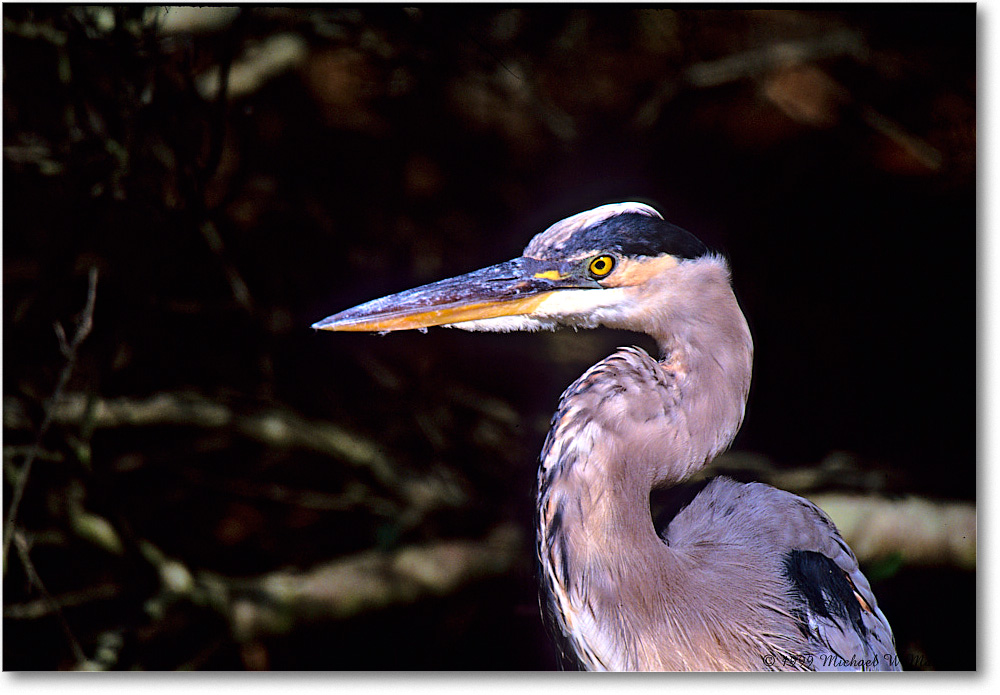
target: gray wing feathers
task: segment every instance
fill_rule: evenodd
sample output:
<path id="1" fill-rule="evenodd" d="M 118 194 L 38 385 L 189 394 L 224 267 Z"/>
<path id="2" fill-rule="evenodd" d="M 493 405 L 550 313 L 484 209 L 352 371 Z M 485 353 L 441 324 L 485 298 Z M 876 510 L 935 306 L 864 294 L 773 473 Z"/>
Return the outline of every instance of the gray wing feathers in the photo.
<path id="1" fill-rule="evenodd" d="M 796 495 L 759 483 L 741 484 L 725 478 L 716 478 L 686 507 L 679 512 L 664 533 L 664 539 L 673 548 L 711 549 L 722 557 L 737 551 L 762 581 L 781 576 L 786 588 L 782 606 L 769 605 L 766 610 L 786 612 L 787 632 L 777 643 L 797 642 L 799 646 L 792 658 L 803 660 L 803 665 L 818 670 L 900 670 L 893 637 L 889 626 L 854 555 L 826 514 L 812 503 Z M 718 557 L 710 560 L 719 566 Z"/>

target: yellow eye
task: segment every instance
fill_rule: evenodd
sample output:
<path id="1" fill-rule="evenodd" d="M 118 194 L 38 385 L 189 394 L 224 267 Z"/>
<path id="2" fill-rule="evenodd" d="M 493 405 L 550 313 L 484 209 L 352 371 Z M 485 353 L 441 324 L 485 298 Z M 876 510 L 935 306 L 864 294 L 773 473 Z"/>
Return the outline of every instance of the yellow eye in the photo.
<path id="1" fill-rule="evenodd" d="M 608 275 L 613 269 L 615 265 L 615 260 L 613 256 L 607 255 L 602 255 L 594 258 L 589 262 L 588 269 L 591 275 L 595 278 L 602 278 Z"/>

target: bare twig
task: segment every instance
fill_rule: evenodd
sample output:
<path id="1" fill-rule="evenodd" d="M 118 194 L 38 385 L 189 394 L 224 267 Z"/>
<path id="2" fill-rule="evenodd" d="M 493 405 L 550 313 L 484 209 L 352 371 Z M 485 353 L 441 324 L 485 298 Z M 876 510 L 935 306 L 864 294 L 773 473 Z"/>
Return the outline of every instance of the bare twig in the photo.
<path id="1" fill-rule="evenodd" d="M 199 651 L 196 655 L 177 667 L 177 671 L 194 671 L 201 670 L 210 659 L 228 644 L 227 639 L 221 637 L 214 640 L 205 647 Z"/>
<path id="2" fill-rule="evenodd" d="M 895 144 L 902 148 L 922 165 L 933 171 L 939 170 L 945 161 L 941 151 L 919 137 L 907 133 L 901 125 L 870 107 L 864 106 L 861 111 L 863 120 L 876 131 L 892 140 Z"/>
<path id="3" fill-rule="evenodd" d="M 7 559 L 16 521 L 17 514 L 30 474 L 33 463 L 41 450 L 42 440 L 53 421 L 56 405 L 60 400 L 74 368 L 79 347 L 92 330 L 98 275 L 97 267 L 90 269 L 87 300 L 79 321 L 72 341 L 67 342 L 65 332 L 57 321 L 55 328 L 66 363 L 61 372 L 52 396 L 46 406 L 43 421 L 37 433 L 34 443 L 29 451 L 14 487 L 10 505 L 4 527 L 3 540 L 3 566 L 6 573 Z"/>
<path id="4" fill-rule="evenodd" d="M 82 648 L 72 632 L 59 604 L 48 592 L 36 571 L 29 555 L 27 542 L 21 533 L 13 533 L 13 538 L 25 572 L 31 582 L 42 595 L 44 601 L 57 616 L 78 664 L 86 662 L 87 658 Z"/>
<path id="5" fill-rule="evenodd" d="M 253 47 L 242 55 L 230 66 L 226 63 L 214 66 L 198 77 L 196 85 L 200 94 L 204 97 L 214 94 L 235 99 L 239 99 L 253 94 L 273 78 L 304 63 L 308 55 L 308 44 L 302 37 L 293 33 L 282 33 L 268 38 Z"/>
<path id="6" fill-rule="evenodd" d="M 68 592 L 55 596 L 46 596 L 40 599 L 15 604 L 3 605 L 3 618 L 18 620 L 32 620 L 56 613 L 60 609 L 69 608 L 84 605 L 96 601 L 103 601 L 112 599 L 120 595 L 120 589 L 115 583 L 105 583 Z"/>
<path id="7" fill-rule="evenodd" d="M 839 29 L 824 35 L 806 39 L 775 42 L 720 58 L 691 65 L 677 78 L 664 82 L 656 93 L 640 107 L 634 120 L 634 125 L 641 128 L 651 127 L 659 117 L 665 105 L 685 87 L 698 89 L 713 88 L 726 84 L 763 75 L 787 65 L 803 64 L 834 57 L 849 56 L 862 60 L 867 56 L 867 50 L 862 35 L 855 31 L 847 29 Z"/>
<path id="8" fill-rule="evenodd" d="M 205 160 L 196 173 L 195 184 L 196 206 L 204 218 L 199 226 L 199 230 L 210 249 L 217 257 L 229 284 L 233 298 L 241 308 L 248 312 L 253 312 L 253 304 L 248 285 L 226 252 L 221 234 L 215 223 L 209 218 L 206 194 L 210 181 L 217 174 L 225 147 L 230 81 L 234 56 L 239 38 L 243 33 L 237 28 L 244 23 L 247 12 L 236 15 L 232 26 L 226 34 L 225 49 L 220 64 L 215 71 L 215 90 L 212 115 L 210 120 L 209 151 Z"/>
<path id="9" fill-rule="evenodd" d="M 499 525 L 482 540 L 451 540 L 401 548 L 394 551 L 370 550 L 315 567 L 305 573 L 281 571 L 246 580 L 222 579 L 230 598 L 228 602 L 234 637 L 241 642 L 252 641 L 266 635 L 281 634 L 302 623 L 344 619 L 393 606 L 412 603 L 431 596 L 445 596 L 480 579 L 505 574 L 514 564 L 521 553 L 521 535 L 519 529 L 511 525 Z"/>
<path id="10" fill-rule="evenodd" d="M 863 38 L 858 32 L 848 29 L 841 29 L 822 36 L 807 39 L 770 43 L 760 47 L 690 66 L 685 73 L 686 81 L 697 88 L 713 87 L 762 74 L 783 65 L 805 63 L 833 57 L 848 56 L 863 58 L 867 51 Z"/>
<path id="11" fill-rule="evenodd" d="M 420 601 L 429 597 L 449 595 L 470 584 L 506 573 L 523 557 L 522 531 L 515 525 L 499 524 L 482 539 L 443 540 L 389 550 L 370 549 L 321 564 L 304 571 L 280 570 L 251 577 L 229 577 L 205 570 L 190 569 L 180 561 L 168 556 L 145 539 L 138 544 L 141 554 L 158 572 L 161 582 L 161 591 L 146 603 L 146 611 L 155 618 L 161 616 L 177 601 L 186 601 L 213 609 L 229 621 L 233 637 L 244 646 L 252 645 L 264 636 L 285 634 L 303 624 L 344 620 L 364 614 Z"/>
<path id="12" fill-rule="evenodd" d="M 366 509 L 377 515 L 388 517 L 398 513 L 398 505 L 380 497 L 367 486 L 357 482 L 347 485 L 342 493 L 338 494 L 323 493 L 305 489 L 298 489 L 283 485 L 271 483 L 258 483 L 251 480 L 235 480 L 220 476 L 212 476 L 199 469 L 192 469 L 184 474 L 185 478 L 193 484 L 234 495 L 257 500 L 263 500 L 300 507 L 306 509 L 326 511 L 345 511 L 353 509 Z"/>
<path id="13" fill-rule="evenodd" d="M 252 300 L 248 286 L 236 267 L 227 257 L 223 239 L 216 226 L 211 220 L 205 220 L 199 225 L 199 229 L 208 246 L 220 261 L 233 297 L 240 307 L 248 312 L 252 310 Z"/>
<path id="14" fill-rule="evenodd" d="M 804 496 L 834 490 L 860 492 L 906 494 L 912 484 L 900 469 L 888 467 L 868 460 L 864 460 L 847 452 L 832 452 L 818 463 L 788 468 L 778 468 L 767 456 L 741 451 L 730 451 L 719 456 L 700 476 L 707 477 L 722 474 L 745 481 L 755 480 Z"/>
<path id="15" fill-rule="evenodd" d="M 28 21 L 18 22 L 7 17 L 3 17 L 3 31 L 26 39 L 40 39 L 59 47 L 65 46 L 68 41 L 68 32 L 57 30 L 48 24 Z"/>
<path id="16" fill-rule="evenodd" d="M 238 413 L 225 404 L 191 393 L 162 393 L 147 399 L 122 398 L 110 400 L 96 399 L 90 404 L 93 409 L 92 424 L 95 429 L 144 426 L 177 425 L 205 428 L 231 428 L 241 435 L 276 449 L 303 449 L 332 457 L 368 474 L 382 488 L 404 502 L 405 508 L 395 513 L 402 526 L 415 525 L 429 510 L 462 505 L 466 497 L 459 484 L 444 470 L 422 475 L 400 472 L 392 460 L 383 454 L 376 443 L 356 433 L 328 422 L 308 420 L 291 411 L 274 408 L 258 413 Z M 85 393 L 64 394 L 49 410 L 55 423 L 72 423 L 81 421 L 90 401 Z M 10 429 L 23 428 L 28 424 L 16 399 L 9 398 L 4 401 L 4 427 Z M 357 498 L 352 494 L 342 498 L 340 503 L 352 507 Z M 321 502 L 323 508 L 329 508 L 330 499 Z M 274 487 L 275 494 L 284 495 Z"/>

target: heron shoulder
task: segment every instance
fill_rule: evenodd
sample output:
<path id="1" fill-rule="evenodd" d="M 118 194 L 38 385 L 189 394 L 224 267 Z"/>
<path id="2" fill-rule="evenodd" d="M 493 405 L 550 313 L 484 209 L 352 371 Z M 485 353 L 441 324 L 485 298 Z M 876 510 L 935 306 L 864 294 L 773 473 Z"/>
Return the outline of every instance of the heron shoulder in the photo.
<path id="1" fill-rule="evenodd" d="M 693 553 L 700 563 L 721 571 L 727 560 L 734 560 L 730 548 L 741 548 L 739 562 L 754 566 L 761 581 L 783 583 L 785 596 L 791 599 L 787 609 L 791 622 L 806 644 L 811 666 L 816 669 L 891 670 L 898 668 L 892 631 L 855 556 L 828 516 L 811 501 L 762 483 L 741 484 L 721 476 L 711 481 L 661 532 L 666 543 L 676 551 Z"/>

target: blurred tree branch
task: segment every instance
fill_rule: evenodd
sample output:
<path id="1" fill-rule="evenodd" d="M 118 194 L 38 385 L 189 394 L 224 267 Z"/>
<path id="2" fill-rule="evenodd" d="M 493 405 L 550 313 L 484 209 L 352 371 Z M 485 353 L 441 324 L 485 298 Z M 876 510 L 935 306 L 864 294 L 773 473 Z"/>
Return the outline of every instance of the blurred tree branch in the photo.
<path id="1" fill-rule="evenodd" d="M 483 540 L 445 540 L 423 545 L 408 546 L 393 551 L 371 550 L 319 565 L 305 572 L 279 571 L 248 580 L 223 580 L 231 599 L 229 615 L 235 637 L 241 643 L 269 634 L 282 634 L 298 623 L 325 620 L 343 620 L 363 613 L 414 602 L 430 596 L 445 596 L 474 581 L 506 573 L 521 555 L 521 533 L 513 524 L 495 527 Z"/>
<path id="2" fill-rule="evenodd" d="M 897 500 L 889 500 L 870 495 L 817 494 L 809 496 L 811 500 L 831 517 L 844 538 L 854 551 L 860 561 L 868 563 L 883 561 L 897 555 L 903 563 L 915 566 L 950 566 L 969 571 L 975 570 L 977 561 L 977 530 L 976 507 L 970 503 L 933 501 L 910 496 Z"/>
<path id="3" fill-rule="evenodd" d="M 267 636 L 285 634 L 301 624 L 348 619 L 362 614 L 416 602 L 429 597 L 448 595 L 471 583 L 507 573 L 522 556 L 522 536 L 518 527 L 507 524 L 496 526 L 481 540 L 446 540 L 388 550 L 368 550 L 320 564 L 304 572 L 282 570 L 246 578 L 229 577 L 203 570 L 191 570 L 146 541 L 140 544 L 143 555 L 158 571 L 161 581 L 161 592 L 147 602 L 147 612 L 154 616 L 161 615 L 175 602 L 184 600 L 211 607 L 225 617 L 237 642 L 245 646 Z"/>
<path id="4" fill-rule="evenodd" d="M 54 596 L 49 596 L 21 603 L 5 604 L 3 608 L 3 614 L 5 618 L 21 620 L 33 620 L 55 613 L 62 609 L 84 605 L 93 601 L 107 600 L 116 597 L 120 592 L 119 587 L 111 582 L 68 592 Z"/>
<path id="5" fill-rule="evenodd" d="M 60 323 L 55 322 L 55 330 L 58 337 L 61 351 L 66 361 L 52 395 L 46 405 L 43 421 L 37 432 L 34 442 L 27 454 L 14 485 L 12 496 L 4 527 L 3 540 L 3 567 L 6 574 L 8 552 L 15 528 L 18 509 L 28 482 L 32 466 L 41 449 L 42 440 L 55 419 L 55 412 L 75 366 L 79 347 L 92 330 L 98 275 L 98 270 L 94 267 L 89 271 L 87 300 L 78 322 L 76 331 L 71 341 L 67 341 L 65 332 Z"/>
<path id="6" fill-rule="evenodd" d="M 28 545 L 23 535 L 16 531 L 12 531 L 13 542 L 18 552 L 25 572 L 31 583 L 42 594 L 42 602 L 50 612 L 55 614 L 78 663 L 83 663 L 86 659 L 84 651 L 69 626 L 58 601 L 51 596 L 38 574 L 30 557 Z"/>
<path id="7" fill-rule="evenodd" d="M 419 475 L 412 472 L 402 472 L 382 453 L 375 442 L 332 423 L 306 420 L 287 410 L 272 408 L 267 412 L 251 414 L 237 412 L 225 404 L 191 393 L 161 393 L 146 399 L 94 399 L 83 393 L 60 394 L 48 407 L 48 421 L 63 424 L 80 423 L 89 407 L 91 426 L 95 429 L 173 425 L 211 429 L 230 428 L 267 446 L 282 449 L 301 448 L 332 457 L 356 469 L 366 471 L 381 487 L 403 503 L 403 508 L 379 506 L 377 493 L 367 492 L 361 487 L 334 502 L 327 495 L 320 506 L 326 508 L 366 504 L 379 513 L 395 516 L 402 527 L 414 527 L 429 511 L 442 507 L 458 507 L 467 497 L 457 483 L 443 473 Z M 4 402 L 4 427 L 12 430 L 31 426 L 18 400 L 9 396 Z M 288 491 L 274 488 L 270 496 L 289 499 Z"/>

